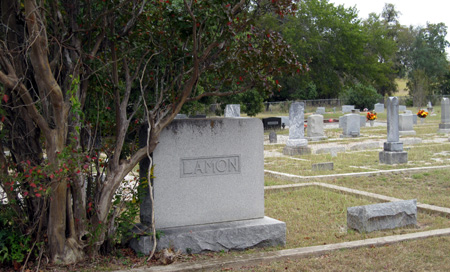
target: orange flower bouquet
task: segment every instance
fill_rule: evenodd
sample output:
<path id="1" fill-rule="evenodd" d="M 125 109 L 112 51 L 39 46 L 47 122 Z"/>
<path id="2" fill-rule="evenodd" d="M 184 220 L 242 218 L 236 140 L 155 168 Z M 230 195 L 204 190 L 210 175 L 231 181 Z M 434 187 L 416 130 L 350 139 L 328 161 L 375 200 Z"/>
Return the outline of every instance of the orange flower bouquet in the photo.
<path id="1" fill-rule="evenodd" d="M 428 114 L 429 113 L 423 110 L 419 110 L 417 114 L 418 117 L 421 118 L 426 118 Z"/>
<path id="2" fill-rule="evenodd" d="M 366 119 L 370 121 L 372 120 L 376 120 L 377 119 L 377 115 L 376 112 L 368 112 L 366 116 Z"/>

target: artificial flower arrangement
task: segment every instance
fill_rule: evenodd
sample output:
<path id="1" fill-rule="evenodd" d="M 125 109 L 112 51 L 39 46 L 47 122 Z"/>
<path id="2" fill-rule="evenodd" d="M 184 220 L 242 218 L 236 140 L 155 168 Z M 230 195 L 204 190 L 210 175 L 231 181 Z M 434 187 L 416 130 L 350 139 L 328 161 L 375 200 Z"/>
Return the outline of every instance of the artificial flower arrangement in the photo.
<path id="1" fill-rule="evenodd" d="M 423 110 L 419 110 L 417 114 L 418 117 L 421 118 L 426 118 L 428 114 L 429 113 Z"/>
<path id="2" fill-rule="evenodd" d="M 371 120 L 375 120 L 377 119 L 377 115 L 376 112 L 368 112 L 366 116 L 366 119 L 370 121 Z"/>

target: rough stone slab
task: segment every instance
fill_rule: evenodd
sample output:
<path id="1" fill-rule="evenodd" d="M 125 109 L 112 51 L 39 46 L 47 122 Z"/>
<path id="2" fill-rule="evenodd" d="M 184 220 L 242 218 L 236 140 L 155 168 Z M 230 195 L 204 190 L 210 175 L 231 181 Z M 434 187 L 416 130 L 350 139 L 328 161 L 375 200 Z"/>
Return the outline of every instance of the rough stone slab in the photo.
<path id="1" fill-rule="evenodd" d="M 411 136 L 416 135 L 416 131 L 412 130 L 408 131 L 399 131 L 399 135 L 402 136 Z"/>
<path id="2" fill-rule="evenodd" d="M 360 127 L 366 127 L 366 123 L 367 119 L 366 121 L 366 116 L 361 115 L 360 118 Z"/>
<path id="3" fill-rule="evenodd" d="M 305 137 L 306 140 L 311 141 L 320 141 L 325 140 L 329 137 L 325 136 L 317 136 L 313 137 Z"/>
<path id="4" fill-rule="evenodd" d="M 356 144 L 350 147 L 350 150 L 354 151 L 359 150 L 373 149 L 381 147 L 379 142 L 368 142 L 370 143 L 366 143 Z"/>
<path id="5" fill-rule="evenodd" d="M 326 163 L 322 163 L 312 164 L 312 170 L 315 171 L 329 170 L 333 170 L 334 168 L 334 163 L 332 162 L 324 162 Z"/>
<path id="6" fill-rule="evenodd" d="M 179 250 L 183 253 L 198 253 L 210 251 L 216 251 L 242 250 L 254 247 L 277 246 L 284 246 L 286 242 L 286 226 L 284 222 L 268 217 L 263 217 L 265 218 L 211 224 L 162 229 L 159 230 L 163 233 L 158 241 L 157 251 L 167 248 L 171 248 Z M 148 255 L 153 245 L 152 236 L 142 236 L 138 239 L 133 239 L 130 243 L 131 247 L 136 251 Z"/>
<path id="7" fill-rule="evenodd" d="M 324 148 L 320 148 L 315 151 L 316 155 L 317 154 L 332 153 L 345 152 L 345 147 L 326 147 Z"/>
<path id="8" fill-rule="evenodd" d="M 403 138 L 402 141 L 404 145 L 411 145 L 418 144 L 422 143 L 422 139 L 420 138 Z"/>
<path id="9" fill-rule="evenodd" d="M 437 133 L 442 134 L 449 134 L 450 133 L 450 129 L 439 129 L 437 132 Z"/>
<path id="10" fill-rule="evenodd" d="M 378 103 L 374 105 L 374 111 L 377 113 L 383 113 L 384 111 L 384 104 Z"/>
<path id="11" fill-rule="evenodd" d="M 387 164 L 400 164 L 407 163 L 408 159 L 407 152 L 403 151 L 401 152 L 381 151 L 379 154 L 379 159 L 380 163 Z"/>
<path id="12" fill-rule="evenodd" d="M 298 155 L 311 154 L 311 148 L 310 148 L 306 146 L 296 146 L 298 147 L 285 146 L 283 150 L 283 154 L 286 155 L 292 156 L 294 155 Z"/>
<path id="13" fill-rule="evenodd" d="M 399 105 L 398 110 L 399 112 L 403 112 L 407 110 L 406 106 L 404 105 Z"/>
<path id="14" fill-rule="evenodd" d="M 379 230 L 392 229 L 413 225 L 417 225 L 417 200 L 410 200 L 400 201 L 353 207 L 347 208 L 347 222 L 348 228 L 355 229 L 361 232 L 370 232 Z"/>

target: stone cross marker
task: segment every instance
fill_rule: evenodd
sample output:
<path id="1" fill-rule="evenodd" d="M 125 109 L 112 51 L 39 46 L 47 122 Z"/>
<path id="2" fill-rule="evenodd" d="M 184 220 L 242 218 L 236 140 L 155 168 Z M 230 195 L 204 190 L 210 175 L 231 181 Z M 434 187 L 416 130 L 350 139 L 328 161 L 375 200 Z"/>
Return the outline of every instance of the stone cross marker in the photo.
<path id="1" fill-rule="evenodd" d="M 312 152 L 308 146 L 307 148 L 308 142 L 305 138 L 304 131 L 304 102 L 293 102 L 290 107 L 289 114 L 289 124 L 290 122 L 289 131 L 289 138 L 283 152 L 286 155 L 294 155 L 309 154 Z"/>
<path id="2" fill-rule="evenodd" d="M 224 116 L 227 117 L 240 117 L 240 104 L 227 104 L 225 109 Z"/>
<path id="3" fill-rule="evenodd" d="M 379 157 L 380 163 L 391 164 L 407 163 L 407 152 L 403 151 L 403 143 L 399 141 L 399 101 L 397 97 L 389 97 L 387 101 L 387 142 L 384 143 L 384 150 L 379 153 Z"/>
<path id="4" fill-rule="evenodd" d="M 442 98 L 441 103 L 441 123 L 439 124 L 439 128 L 438 133 L 450 133 L 450 100 L 447 98 Z"/>

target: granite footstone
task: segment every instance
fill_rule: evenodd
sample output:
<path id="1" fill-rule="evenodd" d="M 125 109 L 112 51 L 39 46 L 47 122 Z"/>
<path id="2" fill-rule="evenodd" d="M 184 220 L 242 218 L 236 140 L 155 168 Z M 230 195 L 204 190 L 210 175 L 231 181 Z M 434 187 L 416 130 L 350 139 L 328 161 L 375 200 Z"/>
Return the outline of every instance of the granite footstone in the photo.
<path id="1" fill-rule="evenodd" d="M 409 226 L 417 226 L 417 200 L 406 200 L 404 201 L 400 201 L 353 207 L 347 208 L 347 224 L 348 228 L 355 229 L 362 233 L 366 233 L 381 230 L 392 229 Z"/>

